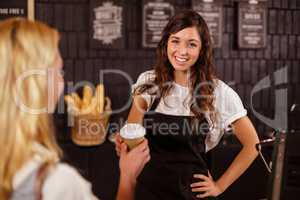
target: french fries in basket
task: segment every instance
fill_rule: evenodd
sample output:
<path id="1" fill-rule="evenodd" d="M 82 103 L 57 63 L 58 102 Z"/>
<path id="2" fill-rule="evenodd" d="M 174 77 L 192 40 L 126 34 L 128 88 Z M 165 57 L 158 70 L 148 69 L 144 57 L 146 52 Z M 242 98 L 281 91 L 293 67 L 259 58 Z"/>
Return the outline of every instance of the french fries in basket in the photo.
<path id="1" fill-rule="evenodd" d="M 89 85 L 85 85 L 83 89 L 83 95 L 82 100 L 77 93 L 73 93 L 65 96 L 65 100 L 68 106 L 68 111 L 74 118 L 74 125 L 72 128 L 72 139 L 74 143 L 83 146 L 91 146 L 98 145 L 104 142 L 106 137 L 107 131 L 106 129 L 108 124 L 109 118 L 111 114 L 111 102 L 109 98 L 105 97 L 104 88 L 103 84 L 100 84 L 96 87 L 95 94 L 93 94 L 93 90 Z"/>
<path id="2" fill-rule="evenodd" d="M 111 102 L 109 98 L 105 96 L 104 90 L 104 86 L 103 84 L 99 84 L 96 88 L 95 95 L 93 95 L 93 90 L 90 86 L 86 85 L 84 86 L 83 91 L 83 95 L 82 99 L 80 98 L 78 94 L 74 92 L 69 95 L 65 95 L 65 100 L 68 106 L 68 112 L 70 112 L 75 115 L 83 115 L 87 114 L 94 115 L 104 114 L 106 112 L 110 113 L 111 109 Z"/>
<path id="3" fill-rule="evenodd" d="M 87 85 L 85 85 L 83 89 L 83 96 L 82 105 L 82 109 L 85 109 L 89 107 L 87 106 L 90 106 L 93 95 L 93 91 L 92 88 Z"/>

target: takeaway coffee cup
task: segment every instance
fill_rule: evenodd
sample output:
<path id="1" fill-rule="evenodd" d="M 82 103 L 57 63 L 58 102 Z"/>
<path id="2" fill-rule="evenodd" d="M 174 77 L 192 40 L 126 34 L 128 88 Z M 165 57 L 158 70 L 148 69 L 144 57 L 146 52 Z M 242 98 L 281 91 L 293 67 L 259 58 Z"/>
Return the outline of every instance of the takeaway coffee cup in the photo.
<path id="1" fill-rule="evenodd" d="M 141 125 L 137 123 L 127 123 L 126 125 L 122 127 L 120 131 L 120 135 L 124 141 L 127 145 L 129 150 L 133 149 L 135 147 L 143 141 L 146 133 L 145 128 Z"/>

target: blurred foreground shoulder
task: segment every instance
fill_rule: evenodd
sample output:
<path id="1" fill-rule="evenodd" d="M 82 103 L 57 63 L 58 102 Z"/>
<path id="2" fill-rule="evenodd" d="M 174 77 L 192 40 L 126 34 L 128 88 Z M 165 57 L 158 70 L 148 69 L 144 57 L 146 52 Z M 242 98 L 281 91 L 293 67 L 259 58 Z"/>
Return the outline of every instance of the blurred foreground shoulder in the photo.
<path id="1" fill-rule="evenodd" d="M 97 198 L 93 195 L 92 191 L 92 187 L 90 183 L 86 180 L 72 167 L 66 164 L 58 164 L 52 169 L 51 169 L 44 184 L 43 189 L 43 199 L 46 200 L 60 199 L 69 200 L 96 200 Z"/>

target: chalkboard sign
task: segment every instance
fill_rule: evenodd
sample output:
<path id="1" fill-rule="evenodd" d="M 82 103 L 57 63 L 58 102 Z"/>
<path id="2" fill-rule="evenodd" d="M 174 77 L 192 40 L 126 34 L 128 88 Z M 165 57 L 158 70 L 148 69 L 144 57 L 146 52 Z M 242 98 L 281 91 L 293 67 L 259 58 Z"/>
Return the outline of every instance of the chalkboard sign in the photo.
<path id="1" fill-rule="evenodd" d="M 0 20 L 1 20 L 12 17 L 28 17 L 28 18 L 33 20 L 34 18 L 34 0 L 11 0 L 3 1 L 4 0 L 0 1 Z"/>
<path id="2" fill-rule="evenodd" d="M 223 8 L 222 1 L 220 0 L 192 0 L 192 5 L 193 9 L 197 12 L 203 17 L 207 24 L 210 32 L 213 45 L 214 48 L 220 48 L 222 44 L 222 40 L 223 20 Z"/>
<path id="3" fill-rule="evenodd" d="M 266 3 L 264 2 L 259 2 L 259 1 L 255 3 L 245 2 L 240 2 L 238 8 L 238 42 L 239 48 L 246 48 L 250 49 L 263 48 L 266 46 L 266 40 L 267 34 L 266 30 L 267 22 L 267 12 Z"/>
<path id="4" fill-rule="evenodd" d="M 125 45 L 124 38 L 125 33 L 124 30 L 124 11 L 123 1 L 117 0 L 90 0 L 90 47 L 93 48 L 108 48 L 106 49 L 124 48 L 124 43 Z"/>
<path id="5" fill-rule="evenodd" d="M 147 47 L 151 48 L 156 47 L 161 38 L 161 33 L 171 17 L 175 14 L 174 4 L 172 0 L 143 0 L 143 34 L 142 38 L 143 42 L 143 47 Z"/>

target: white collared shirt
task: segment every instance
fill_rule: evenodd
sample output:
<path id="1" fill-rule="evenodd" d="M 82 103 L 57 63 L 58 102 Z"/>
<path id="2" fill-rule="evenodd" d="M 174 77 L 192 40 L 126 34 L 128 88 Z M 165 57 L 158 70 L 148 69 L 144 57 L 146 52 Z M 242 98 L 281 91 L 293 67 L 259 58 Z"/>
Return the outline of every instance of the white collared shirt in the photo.
<path id="1" fill-rule="evenodd" d="M 205 143 L 206 147 L 206 152 L 210 150 L 216 146 L 219 142 L 224 134 L 224 130 L 232 123 L 238 119 L 247 115 L 247 111 L 244 107 L 242 102 L 238 94 L 230 87 L 221 80 L 215 79 L 216 87 L 214 91 L 214 95 L 215 99 L 214 104 L 215 110 L 217 113 L 217 121 L 213 122 L 209 119 L 208 115 L 205 116 L 209 123 L 211 128 L 210 133 L 206 139 Z M 171 115 L 192 116 L 193 114 L 190 109 L 190 107 L 187 103 L 191 97 L 188 87 L 185 87 L 173 82 L 173 88 L 165 99 L 165 101 L 161 100 L 155 111 L 161 113 Z M 154 70 L 148 70 L 150 71 L 143 72 L 138 78 L 136 83 L 132 87 L 132 91 L 142 84 L 149 83 L 155 79 L 155 74 Z M 147 103 L 149 109 L 154 97 L 145 92 L 141 95 Z M 214 123 L 214 126 L 211 124 Z"/>

